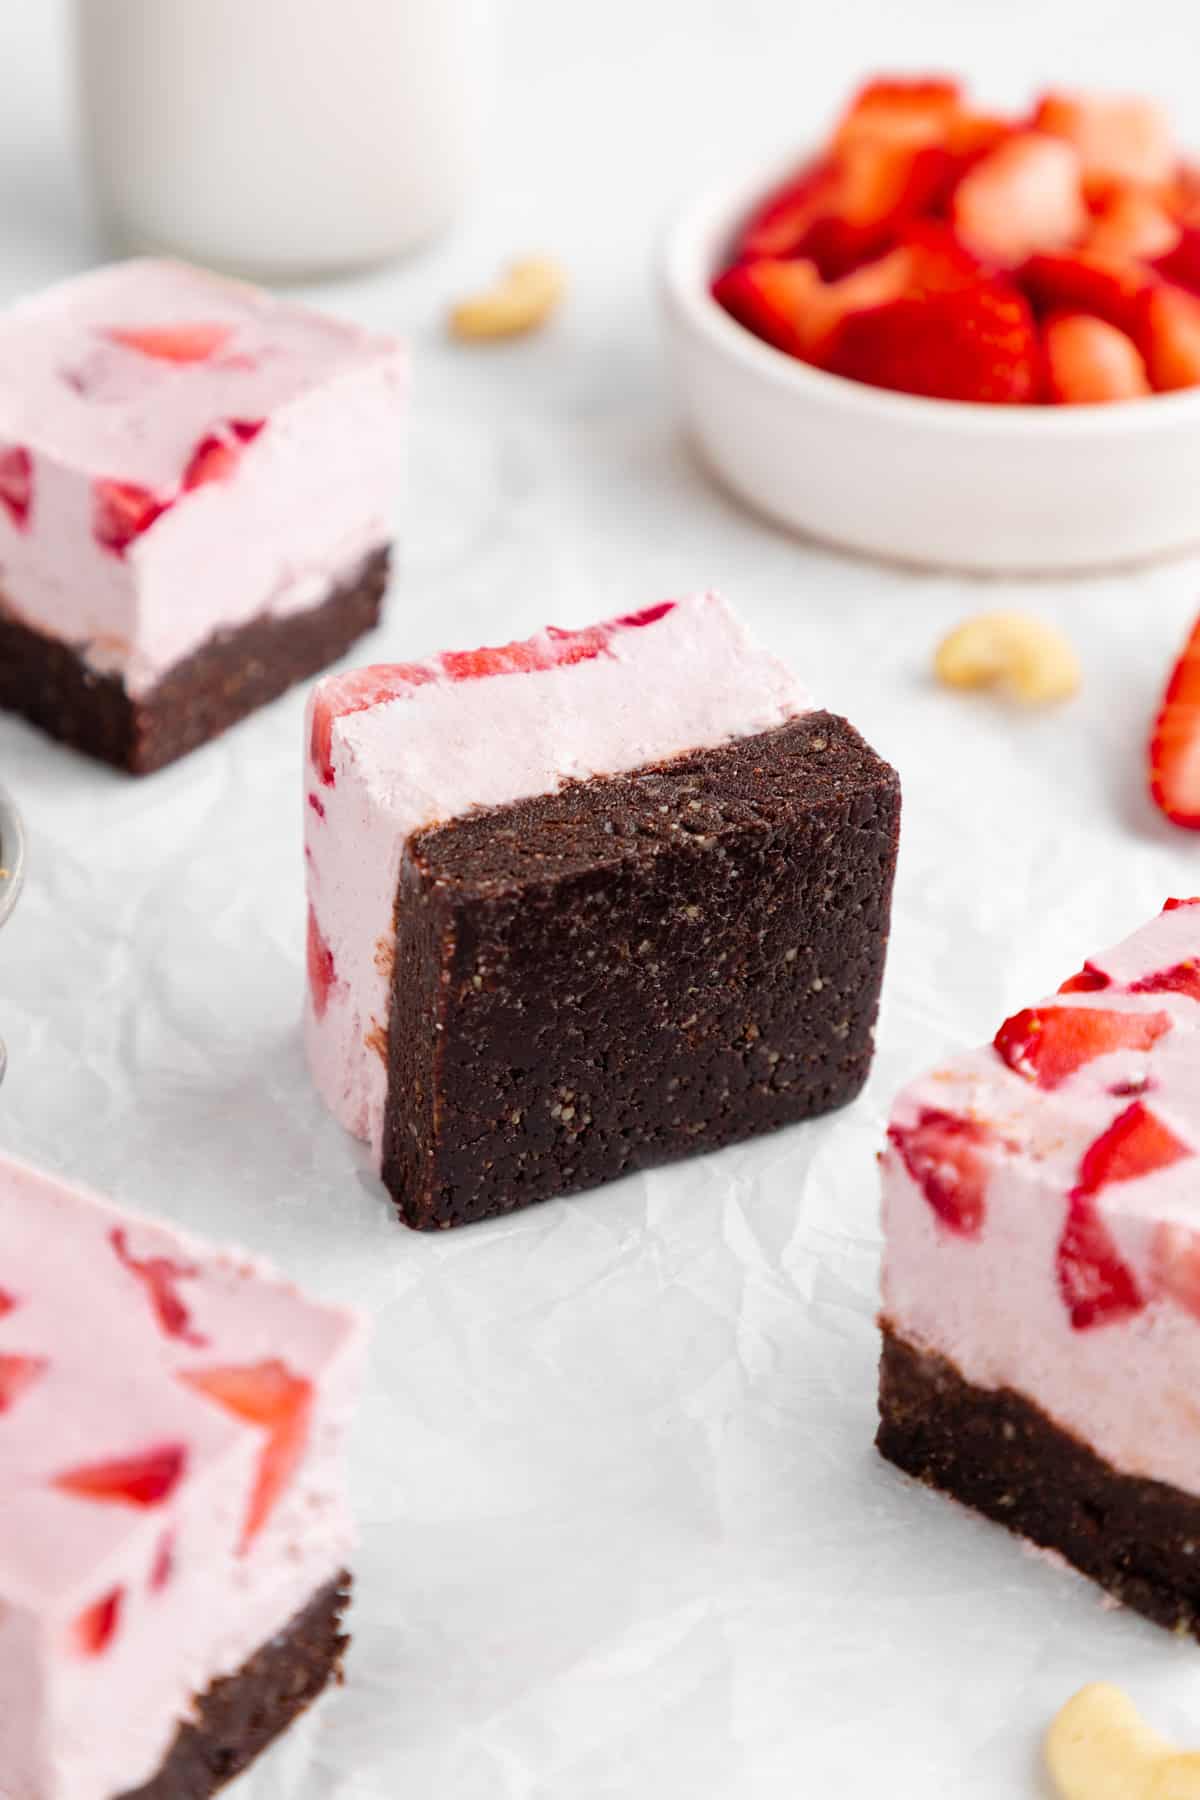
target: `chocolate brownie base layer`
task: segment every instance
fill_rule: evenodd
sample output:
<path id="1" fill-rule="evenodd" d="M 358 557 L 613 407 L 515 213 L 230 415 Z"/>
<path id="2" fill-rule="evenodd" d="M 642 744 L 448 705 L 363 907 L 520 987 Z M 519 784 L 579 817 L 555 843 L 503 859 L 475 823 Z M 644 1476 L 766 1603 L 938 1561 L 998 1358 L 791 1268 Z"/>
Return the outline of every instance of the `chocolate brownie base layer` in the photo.
<path id="1" fill-rule="evenodd" d="M 971 1385 L 947 1359 L 915 1348 L 885 1325 L 880 1373 L 880 1425 L 876 1441 L 880 1454 L 911 1475 L 965 1503 L 1041 1547 L 1055 1551 L 1123 1603 L 1165 1628 L 1200 1638 L 1200 1500 L 1169 1485 L 1119 1472 L 1013 1389 L 985 1390 Z"/>
<path id="2" fill-rule="evenodd" d="M 622 775 L 573 783 L 554 794 L 471 815 L 413 836 L 403 859 L 398 895 L 383 1175 L 404 1222 L 418 1228 L 445 1227 L 498 1215 L 681 1156 L 715 1148 L 842 1106 L 860 1090 L 868 1072 L 887 941 L 900 805 L 898 778 L 843 719 L 816 712 L 773 731 Z"/>
<path id="3" fill-rule="evenodd" d="M 61 742 L 133 774 L 152 773 L 214 738 L 262 706 L 334 662 L 378 622 L 391 556 L 385 547 L 369 556 L 352 577 L 334 589 L 322 604 L 297 614 L 257 618 L 241 627 L 217 634 L 171 669 L 146 695 L 130 697 L 120 676 L 97 674 L 70 645 L 43 635 L 0 612 L 0 708 L 16 712 Z"/>
<path id="4" fill-rule="evenodd" d="M 339 1628 L 349 1597 L 350 1577 L 345 1574 L 319 1592 L 302 1612 L 235 1675 L 212 1685 L 196 1703 L 196 1720 L 181 1727 L 158 1773 L 144 1786 L 123 1796 L 119 1800 L 205 1800 L 247 1768 L 318 1696 L 331 1681 L 341 1680 L 341 1660 L 348 1641 Z"/>

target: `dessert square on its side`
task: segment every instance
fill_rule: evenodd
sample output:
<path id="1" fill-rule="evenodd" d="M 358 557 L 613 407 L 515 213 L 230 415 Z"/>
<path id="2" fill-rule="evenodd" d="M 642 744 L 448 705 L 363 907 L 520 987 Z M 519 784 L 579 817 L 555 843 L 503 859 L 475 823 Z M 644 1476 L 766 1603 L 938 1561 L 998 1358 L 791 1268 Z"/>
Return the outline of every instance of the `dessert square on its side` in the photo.
<path id="1" fill-rule="evenodd" d="M 170 1800 L 182 1793 L 202 1800 L 244 1768 L 340 1673 L 351 1536 L 341 1445 L 357 1385 L 361 1332 L 354 1315 L 312 1301 L 240 1254 L 214 1251 L 11 1160 L 0 1159 L 0 1776 L 5 1791 L 42 1800 Z"/>
<path id="2" fill-rule="evenodd" d="M 380 616 L 400 479 L 406 380 L 404 353 L 397 344 L 245 285 L 176 263 L 134 259 L 66 282 L 0 313 L 0 706 L 16 712 L 67 744 L 131 772 L 147 773 L 189 752 L 344 653 Z"/>
<path id="3" fill-rule="evenodd" d="M 886 947 L 899 815 L 897 777 L 843 720 L 814 708 L 787 669 L 757 647 L 722 602 L 706 594 L 584 630 L 322 683 L 312 707 L 308 840 L 310 906 L 308 1052 L 319 1087 L 345 1125 L 367 1138 L 403 1221 L 432 1229 L 482 1219 L 805 1118 L 849 1101 L 867 1078 Z"/>

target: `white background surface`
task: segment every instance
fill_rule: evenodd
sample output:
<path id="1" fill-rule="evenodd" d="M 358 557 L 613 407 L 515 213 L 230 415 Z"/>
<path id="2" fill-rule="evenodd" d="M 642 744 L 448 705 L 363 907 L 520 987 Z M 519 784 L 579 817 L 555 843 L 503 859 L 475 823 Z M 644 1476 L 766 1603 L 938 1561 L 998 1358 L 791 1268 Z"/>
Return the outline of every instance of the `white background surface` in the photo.
<path id="1" fill-rule="evenodd" d="M 1038 1795 L 1037 1740 L 1053 1710 L 1085 1679 L 1125 1681 L 1162 1726 L 1200 1745 L 1198 1652 L 1100 1603 L 1093 1589 L 1024 1555 L 1004 1534 L 907 1485 L 873 1457 L 877 1143 L 896 1086 L 948 1046 L 977 1041 L 1175 893 L 1200 890 L 1200 845 L 1157 821 L 1142 795 L 1146 722 L 1200 590 L 1194 562 L 1113 580 L 987 585 L 891 572 L 788 541 L 713 491 L 679 442 L 660 376 L 649 255 L 665 207 L 728 158 L 808 136 L 856 71 L 892 61 L 967 67 L 1001 100 L 1053 75 L 1141 84 L 1165 94 L 1194 138 L 1197 32 L 1191 0 L 971 0 L 802 8 L 790 0 L 513 0 L 496 149 L 485 194 L 456 237 L 416 263 L 323 291 L 325 305 L 411 335 L 419 358 L 404 576 L 371 657 L 406 657 L 603 616 L 695 585 L 720 584 L 826 702 L 851 716 L 904 775 L 907 815 L 877 1070 L 863 1100 L 830 1120 L 486 1227 L 429 1239 L 396 1227 L 357 1150 L 319 1109 L 304 1072 L 297 1027 L 303 972 L 298 693 L 173 770 L 140 785 L 114 777 L 0 719 L 0 775 L 22 803 L 31 835 L 30 885 L 0 945 L 0 1021 L 13 1063 L 0 1105 L 3 1146 L 213 1235 L 236 1238 L 375 1317 L 372 1377 L 353 1469 L 363 1531 L 351 1683 L 244 1788 L 248 1800 L 665 1800 Z M 0 300 L 95 258 L 71 153 L 58 4 L 0 10 Z M 936 691 L 927 670 L 938 632 L 981 604 L 1027 604 L 1068 627 L 1087 664 L 1083 697 L 1058 715 L 1029 718 Z M 576 295 L 553 334 L 518 347 L 469 352 L 442 341 L 441 306 L 512 253 L 546 247 L 566 258 Z"/>

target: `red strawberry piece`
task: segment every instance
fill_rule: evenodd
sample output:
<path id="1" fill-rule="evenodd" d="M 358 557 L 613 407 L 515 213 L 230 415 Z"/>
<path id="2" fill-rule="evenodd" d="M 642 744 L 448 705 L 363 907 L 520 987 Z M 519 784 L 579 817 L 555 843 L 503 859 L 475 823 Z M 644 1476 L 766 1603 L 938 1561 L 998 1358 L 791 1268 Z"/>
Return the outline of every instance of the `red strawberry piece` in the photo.
<path id="1" fill-rule="evenodd" d="M 963 109 L 960 83 L 940 76 L 904 77 L 880 77 L 865 84 L 853 98 L 835 132 L 835 145 L 842 145 L 864 135 L 889 138 L 903 142 L 943 142 L 954 127 Z"/>
<path id="2" fill-rule="evenodd" d="M 243 1421 L 264 1429 L 266 1438 L 244 1528 L 243 1549 L 247 1547 L 268 1520 L 304 1455 L 310 1430 L 313 1396 L 312 1383 L 293 1374 L 281 1361 L 274 1359 L 250 1365 L 184 1372 L 180 1379 Z"/>
<path id="3" fill-rule="evenodd" d="M 1163 279 L 1191 293 L 1200 295 L 1200 229 L 1196 226 L 1181 227 L 1177 244 L 1167 253 L 1154 258 L 1154 268 Z"/>
<path id="4" fill-rule="evenodd" d="M 320 798 L 316 794 L 310 793 L 308 796 L 308 805 L 321 820 L 324 820 L 326 816 L 326 810 L 324 805 Z"/>
<path id="5" fill-rule="evenodd" d="M 16 445 L 0 445 L 0 501 L 19 530 L 28 529 L 33 499 L 33 464 L 31 454 L 26 448 Z"/>
<path id="6" fill-rule="evenodd" d="M 819 219 L 828 216 L 836 194 L 837 173 L 833 164 L 826 161 L 804 167 L 767 196 L 743 227 L 737 246 L 737 259 L 773 259 L 796 254 Z"/>
<path id="7" fill-rule="evenodd" d="M 642 609 L 633 613 L 621 616 L 615 621 L 618 626 L 624 628 L 644 628 L 658 622 L 675 609 L 676 601 L 666 601 Z"/>
<path id="8" fill-rule="evenodd" d="M 149 529 L 170 504 L 157 498 L 151 491 L 138 485 L 106 480 L 97 480 L 92 483 L 92 527 L 94 535 L 101 546 L 119 556 L 123 556 L 131 543 Z"/>
<path id="9" fill-rule="evenodd" d="M 1018 1012 L 1003 1024 L 993 1042 L 998 1053 L 1011 1069 L 1045 1089 L 1055 1089 L 1094 1059 L 1122 1050 L 1146 1052 L 1173 1027 L 1167 1013 L 1144 1014 L 1089 1007 L 1050 1006 Z"/>
<path id="10" fill-rule="evenodd" d="M 952 291 L 909 296 L 842 319 L 822 364 L 830 371 L 872 385 L 935 398 L 997 404 L 1025 404 L 1035 399 L 1039 377 L 1039 348 L 1029 304 L 1014 286 L 1002 279 L 982 278 Z"/>
<path id="11" fill-rule="evenodd" d="M 1174 823 L 1187 829 L 1200 830 L 1200 624 L 1198 620 L 1170 679 L 1164 701 L 1153 730 L 1149 753 L 1151 793 L 1157 806 Z"/>
<path id="12" fill-rule="evenodd" d="M 9 1411 L 29 1388 L 40 1378 L 48 1365 L 45 1358 L 12 1354 L 0 1354 L 0 1415 Z"/>
<path id="13" fill-rule="evenodd" d="M 307 966 L 309 985 L 316 1017 L 322 1019 L 327 1009 L 330 996 L 337 982 L 337 975 L 332 952 L 319 926 L 314 910 L 310 905 L 308 913 L 307 938 Z"/>
<path id="14" fill-rule="evenodd" d="M 75 1468 L 56 1477 L 53 1484 L 59 1491 L 98 1502 L 118 1504 L 138 1509 L 149 1509 L 163 1504 L 171 1497 L 185 1473 L 187 1465 L 187 1448 L 178 1444 L 165 1444 L 136 1455 Z"/>
<path id="15" fill-rule="evenodd" d="M 1145 1303 L 1132 1272 L 1122 1258 L 1090 1195 L 1077 1192 L 1070 1197 L 1066 1222 L 1057 1247 L 1056 1264 L 1059 1288 L 1075 1331 L 1119 1322 L 1140 1310 Z"/>
<path id="16" fill-rule="evenodd" d="M 174 1533 L 166 1532 L 160 1541 L 148 1581 L 148 1588 L 151 1593 L 161 1592 L 167 1585 L 174 1571 L 175 1553 Z"/>
<path id="17" fill-rule="evenodd" d="M 1047 399 L 1060 404 L 1099 404 L 1145 397 L 1152 392 L 1144 361 L 1134 341 L 1115 326 L 1099 318 L 1082 313 L 1061 313 L 1050 316 L 1043 326 Z"/>
<path id="18" fill-rule="evenodd" d="M 803 360 L 820 360 L 843 313 L 901 296 L 908 286 L 909 258 L 901 249 L 875 263 L 869 263 L 836 283 L 825 283 L 814 263 L 807 260 L 762 260 L 735 265 L 716 280 L 712 292 L 719 304 L 742 324 L 772 346 Z"/>
<path id="19" fill-rule="evenodd" d="M 1182 289 L 1164 284 L 1150 291 L 1143 297 L 1137 337 L 1153 387 L 1160 392 L 1170 392 L 1200 385 L 1200 299 Z"/>
<path id="20" fill-rule="evenodd" d="M 125 1591 L 118 1586 L 78 1615 L 71 1625 L 71 1641 L 78 1654 L 86 1657 L 99 1656 L 109 1647 L 118 1630 Z"/>
<path id="21" fill-rule="evenodd" d="M 19 1303 L 11 1294 L 0 1288 L 0 1319 L 15 1309 Z"/>
<path id="22" fill-rule="evenodd" d="M 228 479 L 236 469 L 239 455 L 238 449 L 214 434 L 208 434 L 198 443 L 186 467 L 183 478 L 183 487 L 187 492 L 207 483 Z"/>
<path id="23" fill-rule="evenodd" d="M 1200 963 L 1195 959 L 1187 959 L 1171 967 L 1148 975 L 1131 984 L 1130 991 L 1136 993 L 1159 993 L 1174 992 L 1200 1001 Z"/>
<path id="24" fill-rule="evenodd" d="M 208 1339 L 192 1329 L 190 1311 L 178 1293 L 179 1282 L 200 1276 L 199 1268 L 177 1263 L 166 1257 L 137 1258 L 130 1252 L 126 1230 L 117 1226 L 110 1234 L 110 1241 L 117 1256 L 127 1270 L 143 1284 L 160 1327 L 165 1334 L 195 1347 L 206 1347 Z"/>
<path id="25" fill-rule="evenodd" d="M 1082 250 L 1055 254 L 1040 253 L 1030 258 L 1017 272 L 1017 278 L 1038 313 L 1081 312 L 1101 318 L 1136 339 L 1142 325 L 1146 295 L 1158 285 L 1156 278 L 1135 262 Z"/>
<path id="26" fill-rule="evenodd" d="M 607 653 L 614 628 L 608 624 L 576 630 L 547 626 L 546 636 L 550 646 L 549 651 L 538 664 L 539 668 L 572 666 Z"/>
<path id="27" fill-rule="evenodd" d="M 1079 155 L 1070 145 L 1039 133 L 1027 132 L 1014 135 L 976 163 L 957 185 L 951 204 L 951 216 L 956 232 L 968 249 L 986 260 L 1004 264 L 1019 264 L 1036 252 L 1064 249 L 1080 241 L 1088 226 Z"/>
<path id="28" fill-rule="evenodd" d="M 1048 93 L 1040 102 L 1033 118 L 1037 129 L 1068 141 L 1077 149 L 1087 178 L 1153 184 L 1169 181 L 1177 160 L 1169 118 L 1162 109 L 1147 99 L 1090 94 Z"/>
<path id="29" fill-rule="evenodd" d="M 934 1108 L 923 1108 L 912 1126 L 891 1125 L 887 1137 L 899 1153 L 908 1172 L 942 1223 L 952 1232 L 970 1238 L 978 1237 L 983 1229 L 989 1166 L 988 1152 L 996 1143 L 989 1131 L 977 1121 Z"/>
<path id="30" fill-rule="evenodd" d="M 1084 241 L 1084 247 L 1095 253 L 1123 258 L 1150 261 L 1167 257 L 1180 244 L 1181 230 L 1158 197 L 1142 188 L 1123 185 L 1111 189 L 1095 212 Z"/>
<path id="31" fill-rule="evenodd" d="M 1077 1194 L 1083 1197 L 1093 1196 L 1106 1185 L 1141 1178 L 1195 1154 L 1162 1121 L 1141 1102 L 1135 1102 L 1117 1117 L 1111 1126 L 1089 1147 L 1081 1162 Z"/>
<path id="32" fill-rule="evenodd" d="M 1162 909 L 1164 913 L 1192 906 L 1200 905 L 1200 897 L 1180 898 L 1171 897 L 1166 900 Z"/>
<path id="33" fill-rule="evenodd" d="M 1112 985 L 1111 978 L 1095 967 L 1090 961 L 1077 974 L 1060 985 L 1059 993 L 1102 991 Z"/>
<path id="34" fill-rule="evenodd" d="M 240 443 L 245 444 L 253 442 L 263 430 L 266 423 L 265 419 L 233 419 L 228 422 L 230 431 Z"/>
<path id="35" fill-rule="evenodd" d="M 108 328 L 102 335 L 111 342 L 151 358 L 175 364 L 187 364 L 206 361 L 225 345 L 232 335 L 233 329 L 230 325 L 210 322 L 191 322 L 160 326 Z"/>
<path id="36" fill-rule="evenodd" d="M 332 761 L 332 731 L 335 718 L 344 717 L 411 694 L 415 689 L 436 679 L 436 670 L 428 665 L 417 664 L 372 665 L 325 680 L 317 690 L 313 710 L 310 745 L 311 759 L 324 785 L 334 786 L 335 776 Z"/>

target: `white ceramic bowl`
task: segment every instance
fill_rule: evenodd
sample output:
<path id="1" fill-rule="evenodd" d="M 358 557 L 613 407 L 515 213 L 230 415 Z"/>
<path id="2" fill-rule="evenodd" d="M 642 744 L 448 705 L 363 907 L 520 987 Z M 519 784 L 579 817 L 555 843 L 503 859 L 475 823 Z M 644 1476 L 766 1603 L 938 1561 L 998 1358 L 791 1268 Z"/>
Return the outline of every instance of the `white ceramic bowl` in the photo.
<path id="1" fill-rule="evenodd" d="M 934 400 L 877 389 L 811 368 L 759 340 L 718 307 L 709 290 L 741 221 L 796 162 L 710 192 L 682 212 L 667 232 L 661 255 L 660 279 L 675 378 L 690 430 L 716 475 L 752 506 L 792 529 L 859 551 L 907 563 L 997 573 L 1068 571 L 1137 562 L 1200 544 L 1200 390 L 1116 404 L 1086 407 L 1005 407 Z"/>

